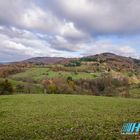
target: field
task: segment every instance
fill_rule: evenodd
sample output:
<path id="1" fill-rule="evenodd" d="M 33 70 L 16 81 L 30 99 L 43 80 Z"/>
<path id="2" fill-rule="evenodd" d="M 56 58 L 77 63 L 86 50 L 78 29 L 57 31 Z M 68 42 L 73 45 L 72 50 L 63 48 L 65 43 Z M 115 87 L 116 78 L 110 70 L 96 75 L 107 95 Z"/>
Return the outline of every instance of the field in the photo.
<path id="1" fill-rule="evenodd" d="M 44 95 L 46 94 L 29 95 L 21 94 L 23 95 L 18 95 L 0 96 L 0 140 L 25 140 L 29 139 L 40 140 L 75 140 L 106 140 L 104 139 L 110 140 L 115 139 L 113 140 L 125 139 L 121 134 L 121 127 L 124 122 L 136 122 L 140 121 L 140 101 L 136 99 L 114 98 L 90 96 L 82 95 L 84 96 L 76 95 Z"/>
<path id="2" fill-rule="evenodd" d="M 83 72 L 78 72 L 76 75 L 74 72 L 58 71 L 59 72 L 52 71 L 47 68 L 31 68 L 27 70 L 27 71 L 13 75 L 14 76 L 11 76 L 12 79 L 21 81 L 26 78 L 30 77 L 34 78 L 32 79 L 38 81 L 45 79 L 46 78 L 54 78 L 59 77 L 57 78 L 61 77 L 68 78 L 66 77 L 71 76 L 75 79 L 79 79 L 81 78 L 88 79 L 93 79 L 96 74 L 98 76 L 99 74 L 98 73 L 94 73 L 94 75 L 93 75 L 89 73 Z"/>
<path id="3" fill-rule="evenodd" d="M 0 140 L 67 140 L 119 140 L 129 138 L 130 140 L 134 138 L 133 136 L 125 136 L 121 134 L 121 129 L 124 122 L 140 122 L 140 101 L 136 98 L 140 98 L 140 74 L 137 67 L 132 68 L 130 64 L 122 58 L 122 62 L 118 56 L 114 61 L 114 57 L 108 58 L 102 61 L 98 60 L 92 62 L 84 60 L 80 61 L 81 65 L 77 65 L 79 61 L 71 62 L 67 65 L 63 64 L 53 64 L 49 65 L 43 64 L 34 64 L 30 63 L 26 64 L 22 63 L 13 65 L 3 66 L 0 69 Z M 110 62 L 108 62 L 109 58 Z M 95 96 L 88 96 L 93 95 Z"/>
<path id="4" fill-rule="evenodd" d="M 67 68 L 64 69 L 70 69 L 73 71 L 63 71 L 59 70 L 57 71 L 53 71 L 51 68 L 47 67 L 32 67 L 27 69 L 23 72 L 18 73 L 14 74 L 11 75 L 6 78 L 11 82 L 14 87 L 15 90 L 16 88 L 16 86 L 19 85 L 23 85 L 28 88 L 30 88 L 31 93 L 43 93 L 44 91 L 43 84 L 42 86 L 43 80 L 48 79 L 58 79 L 56 78 L 60 79 L 62 78 L 67 79 L 67 77 L 72 77 L 73 80 L 87 79 L 85 80 L 100 78 L 105 73 L 103 72 L 93 72 L 95 73 L 90 72 L 86 72 L 86 70 L 83 72 L 79 72 L 75 73 L 74 70 L 77 69 L 81 69 L 81 70 L 85 69 L 85 66 L 83 64 L 82 66 L 75 68 L 71 67 Z M 134 76 L 130 77 L 129 78 L 128 73 L 123 73 L 112 71 L 109 73 L 113 75 L 113 76 L 117 75 L 121 75 L 121 77 L 127 77 L 131 83 L 135 83 L 129 88 L 129 97 L 136 98 L 140 98 L 140 87 L 135 84 L 136 83 L 140 83 L 140 80 Z M 56 67 L 58 66 L 52 65 L 52 67 Z M 23 93 L 26 93 L 26 91 L 23 91 Z M 82 94 L 82 92 L 81 92 L 77 94 Z M 63 68 L 62 64 L 61 67 Z M 86 68 L 87 70 L 89 69 L 87 68 Z M 1 78 L 0 78 L 1 80 L 3 79 Z M 119 92 L 118 93 L 119 95 Z"/>

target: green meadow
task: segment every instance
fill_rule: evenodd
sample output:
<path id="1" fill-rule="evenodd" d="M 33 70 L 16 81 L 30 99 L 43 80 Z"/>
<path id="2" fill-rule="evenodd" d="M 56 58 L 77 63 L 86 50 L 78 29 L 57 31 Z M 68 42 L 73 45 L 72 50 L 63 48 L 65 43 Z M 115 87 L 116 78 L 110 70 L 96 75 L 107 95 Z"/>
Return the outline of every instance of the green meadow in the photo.
<path id="1" fill-rule="evenodd" d="M 99 75 L 99 73 L 94 73 L 94 75 L 90 73 L 83 72 L 79 72 L 75 74 L 74 72 L 60 71 L 55 72 L 55 71 L 50 70 L 47 68 L 31 68 L 27 70 L 24 72 L 20 72 L 22 73 L 15 74 L 10 77 L 11 78 L 15 80 L 21 81 L 25 78 L 31 77 L 32 78 L 37 81 L 42 80 L 46 78 L 54 78 L 59 77 L 57 78 L 61 77 L 68 78 L 66 77 L 71 76 L 75 79 L 81 79 L 79 78 L 88 79 L 93 79 L 94 77 Z"/>
<path id="2" fill-rule="evenodd" d="M 118 140 L 125 139 L 126 136 L 121 135 L 121 129 L 124 122 L 140 122 L 140 101 L 136 99 L 115 98 L 109 97 L 104 97 L 80 95 L 62 95 L 32 94 L 23 94 L 19 95 L 0 96 L 0 140 L 31 140 L 29 139 L 37 140 L 106 140 Z M 129 136 L 131 140 L 134 138 Z"/>

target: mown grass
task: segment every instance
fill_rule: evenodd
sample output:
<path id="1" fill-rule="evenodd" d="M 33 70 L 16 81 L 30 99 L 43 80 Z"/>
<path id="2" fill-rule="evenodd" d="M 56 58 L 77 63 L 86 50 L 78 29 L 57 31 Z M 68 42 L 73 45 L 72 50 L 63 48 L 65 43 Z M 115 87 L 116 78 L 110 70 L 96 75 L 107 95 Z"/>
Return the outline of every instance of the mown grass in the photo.
<path id="1" fill-rule="evenodd" d="M 0 139 L 9 140 L 29 140 L 27 139 L 41 140 L 95 140 L 93 139 L 100 140 L 106 140 L 104 139 L 110 140 L 115 139 L 117 140 L 125 138 L 121 134 L 121 127 L 124 122 L 136 122 L 140 121 L 140 100 L 134 99 L 113 98 L 103 97 L 86 96 L 82 96 L 72 95 L 74 96 L 66 95 L 47 95 L 43 94 L 41 95 L 20 95 L 4 96 L 0 96 Z"/>

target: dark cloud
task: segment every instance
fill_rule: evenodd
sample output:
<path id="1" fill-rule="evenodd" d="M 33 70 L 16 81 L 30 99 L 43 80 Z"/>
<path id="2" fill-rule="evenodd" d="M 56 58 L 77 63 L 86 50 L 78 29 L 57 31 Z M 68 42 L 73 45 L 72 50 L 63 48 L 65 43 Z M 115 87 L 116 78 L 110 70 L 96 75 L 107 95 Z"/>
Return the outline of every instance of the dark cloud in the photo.
<path id="1" fill-rule="evenodd" d="M 74 23 L 74 28 L 80 32 L 88 34 L 89 33 L 93 35 L 104 34 L 134 34 L 140 32 L 140 19 L 139 15 L 140 11 L 140 0 L 115 0 L 117 1 L 111 0 L 73 0 L 69 1 L 63 0 L 42 0 L 38 1 L 28 0 L 7 0 L 3 1 L 0 1 L 0 23 L 5 25 L 14 26 L 18 26 L 23 28 L 36 30 L 38 31 L 60 33 L 63 29 L 66 23 Z M 75 34 L 64 33 L 63 35 L 68 37 L 69 36 L 72 38 Z"/>
<path id="2" fill-rule="evenodd" d="M 52 1 L 44 1 L 44 3 L 46 2 L 46 7 L 49 2 L 50 9 L 56 14 L 56 15 L 62 19 L 64 18 L 66 19 L 74 22 L 76 26 L 83 30 L 92 34 L 128 34 L 128 33 L 132 34 L 139 33 L 140 31 L 140 20 L 139 16 L 140 10 L 140 1 L 138 0 L 115 0 L 117 1 L 111 0 L 74 0 L 70 1 L 60 0 L 50 0 Z"/>

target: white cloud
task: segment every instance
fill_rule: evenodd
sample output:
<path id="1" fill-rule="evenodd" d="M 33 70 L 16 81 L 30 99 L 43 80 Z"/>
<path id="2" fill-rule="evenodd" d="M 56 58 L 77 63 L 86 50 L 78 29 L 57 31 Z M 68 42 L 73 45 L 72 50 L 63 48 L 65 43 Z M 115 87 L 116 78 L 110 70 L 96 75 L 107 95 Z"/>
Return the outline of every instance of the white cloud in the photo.
<path id="1" fill-rule="evenodd" d="M 121 44 L 113 43 L 111 40 L 107 39 L 106 40 L 104 39 L 100 40 L 96 40 L 95 42 L 91 42 L 91 43 L 87 45 L 89 46 L 85 48 L 87 48 L 85 52 L 84 50 L 82 54 L 85 55 L 89 55 L 98 54 L 106 52 L 109 52 L 124 56 L 132 57 L 137 58 L 139 58 L 139 54 L 136 49 L 130 46 L 128 45 L 130 44 L 123 44 L 123 43 Z"/>
<path id="2" fill-rule="evenodd" d="M 76 40 L 74 39 L 79 40 L 89 37 L 87 33 L 83 32 L 75 27 L 74 23 L 72 22 L 65 22 L 65 23 L 60 29 L 60 35 L 61 35 L 69 39 Z"/>
<path id="3" fill-rule="evenodd" d="M 56 18 L 58 17 L 56 17 L 49 11 L 46 12 L 44 11 L 40 8 L 35 5 L 34 4 L 31 8 L 26 10 L 23 14 L 23 16 L 21 16 L 21 20 L 23 25 L 24 26 L 28 28 L 34 29 L 39 31 L 46 32 L 57 32 L 57 29 L 58 31 L 62 23 L 60 22 L 62 21 L 58 21 L 60 20 Z"/>
<path id="4" fill-rule="evenodd" d="M 27 59 L 27 58 L 41 56 L 57 56 L 70 57 L 75 56 L 74 51 L 75 51 L 79 50 L 77 46 L 73 46 L 73 44 L 69 43 L 66 39 L 61 36 L 50 36 L 43 34 L 33 34 L 32 32 L 25 30 L 21 30 L 14 27 L 8 29 L 6 28 L 4 28 L 0 30 L 0 52 L 1 50 L 0 56 L 0 60 L 3 61 L 11 61 Z M 73 54 L 71 54 L 71 51 L 73 51 Z M 13 55 L 13 59 L 12 57 Z"/>
<path id="5" fill-rule="evenodd" d="M 140 33 L 140 19 L 139 15 L 140 11 L 140 1 L 136 0 L 116 0 L 118 1 L 110 0 L 70 0 L 72 1 L 64 0 L 42 0 L 38 1 L 30 0 L 4 0 L 0 2 L 0 60 L 11 60 L 22 59 L 31 57 L 36 56 L 64 56 L 69 57 L 74 56 L 78 56 L 81 54 L 93 54 L 105 52 L 111 52 L 116 53 L 121 55 L 137 57 L 139 56 L 137 49 L 136 50 L 134 46 L 140 45 L 139 36 L 136 40 L 129 41 L 128 35 L 133 36 Z M 107 36 L 110 35 L 120 36 L 121 43 L 117 42 L 113 42 L 113 38 Z M 98 37 L 104 35 L 104 39 L 98 39 Z M 15 58 L 11 58 L 13 54 Z"/>
<path id="6" fill-rule="evenodd" d="M 19 51 L 20 52 L 25 54 L 26 55 L 34 56 L 39 53 L 38 51 L 30 47 L 25 47 L 23 44 L 14 42 L 13 41 L 5 40 L 1 43 L 3 44 L 5 48 L 7 48 Z"/>

